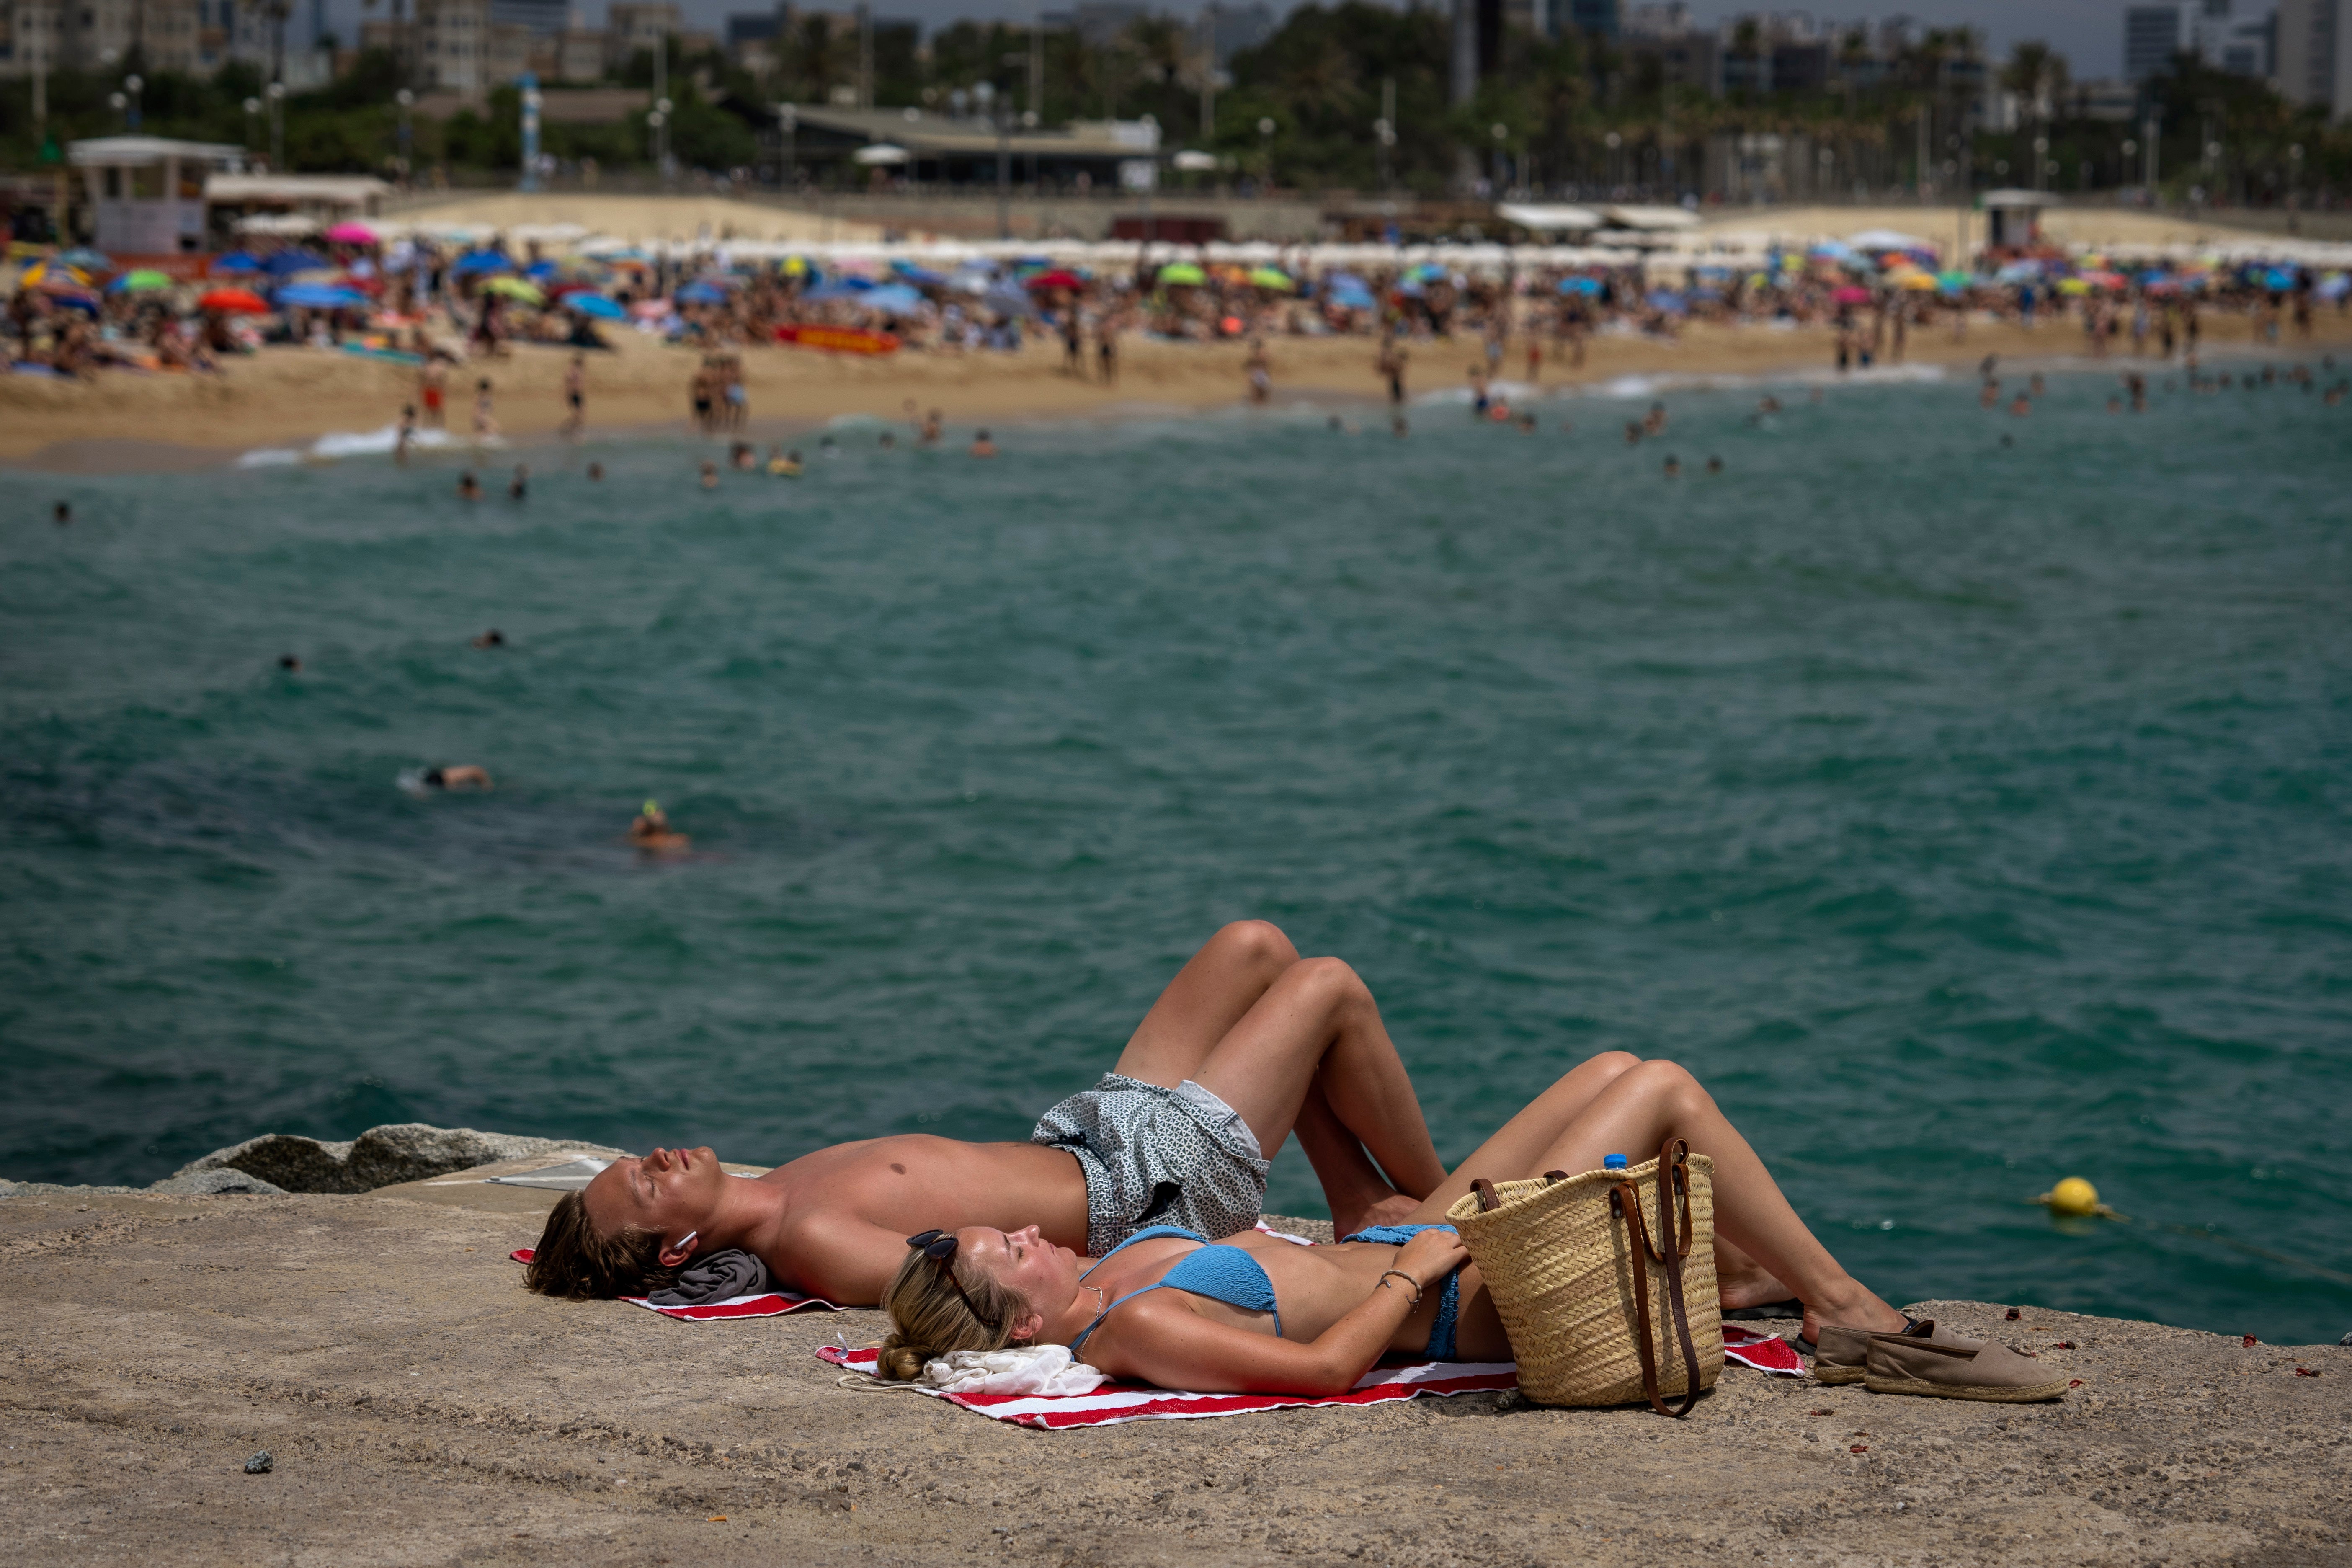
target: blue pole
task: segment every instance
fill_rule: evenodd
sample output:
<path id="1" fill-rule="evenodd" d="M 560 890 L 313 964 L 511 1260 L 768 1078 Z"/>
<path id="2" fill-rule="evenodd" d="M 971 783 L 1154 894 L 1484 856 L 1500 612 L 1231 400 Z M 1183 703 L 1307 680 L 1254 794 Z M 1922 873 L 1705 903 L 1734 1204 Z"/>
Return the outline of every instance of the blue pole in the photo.
<path id="1" fill-rule="evenodd" d="M 520 89 L 520 132 L 522 149 L 522 166 L 520 190 L 526 193 L 537 192 L 539 188 L 541 97 L 534 73 L 526 72 L 518 79 Z"/>

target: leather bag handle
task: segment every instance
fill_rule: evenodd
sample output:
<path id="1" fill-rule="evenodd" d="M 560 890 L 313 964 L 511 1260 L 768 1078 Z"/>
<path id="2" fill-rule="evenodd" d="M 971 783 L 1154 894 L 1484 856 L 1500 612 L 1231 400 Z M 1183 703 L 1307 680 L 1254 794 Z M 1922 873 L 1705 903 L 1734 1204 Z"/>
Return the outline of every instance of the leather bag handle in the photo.
<path id="1" fill-rule="evenodd" d="M 1631 1181 L 1619 1181 L 1610 1191 L 1611 1212 L 1624 1221 L 1630 1235 L 1637 1322 L 1637 1345 L 1645 1394 L 1655 1410 L 1674 1419 L 1687 1416 L 1701 1393 L 1696 1379 L 1696 1356 L 1683 1289 L 1683 1268 L 1694 1238 L 1689 1205 L 1686 1142 L 1670 1136 L 1662 1146 L 1657 1167 L 1659 1226 L 1665 1244 L 1663 1249 L 1654 1245 L 1637 1189 Z M 1666 1300 L 1684 1355 L 1686 1376 L 1679 1409 L 1670 1408 L 1660 1394 L 1656 1357 L 1653 1348 L 1647 1265 L 1657 1261 L 1665 1279 Z M 1669 1194 L 1678 1192 L 1681 1208 L 1679 1236 Z"/>
<path id="2" fill-rule="evenodd" d="M 1488 1179 L 1483 1177 L 1474 1179 L 1472 1185 L 1481 1212 L 1490 1213 L 1501 1207 L 1501 1202 L 1493 1183 Z"/>

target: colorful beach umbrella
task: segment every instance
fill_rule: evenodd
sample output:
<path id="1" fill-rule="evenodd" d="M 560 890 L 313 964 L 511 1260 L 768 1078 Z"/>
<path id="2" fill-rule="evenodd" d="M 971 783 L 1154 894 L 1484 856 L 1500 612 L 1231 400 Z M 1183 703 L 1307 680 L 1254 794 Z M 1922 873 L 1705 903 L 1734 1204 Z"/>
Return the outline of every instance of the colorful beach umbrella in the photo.
<path id="1" fill-rule="evenodd" d="M 305 309 L 355 309 L 366 307 L 370 302 L 365 295 L 355 289 L 337 285 L 301 283 L 288 286 L 278 290 L 277 298 L 279 305 Z"/>
<path id="2" fill-rule="evenodd" d="M 305 249 L 294 248 L 273 253 L 262 260 L 261 270 L 274 277 L 288 277 L 297 273 L 331 268 L 332 264 L 326 258 Z"/>
<path id="3" fill-rule="evenodd" d="M 482 293 L 506 296 L 524 305 L 539 305 L 544 303 L 545 296 L 536 285 L 521 278 L 499 276 L 489 279 L 482 286 Z"/>
<path id="4" fill-rule="evenodd" d="M 123 274 L 109 284 L 109 291 L 120 293 L 144 293 L 167 290 L 174 286 L 172 279 L 161 270 L 151 268 L 140 268 Z"/>
<path id="5" fill-rule="evenodd" d="M 236 274 L 259 272 L 265 270 L 262 261 L 248 252 L 240 250 L 226 254 L 211 262 L 210 271 L 215 274 Z"/>
<path id="6" fill-rule="evenodd" d="M 592 292 L 572 292 L 562 296 L 561 302 L 563 308 L 588 318 L 599 320 L 624 321 L 627 319 L 627 310 L 610 298 Z"/>
<path id="7" fill-rule="evenodd" d="M 19 286 L 25 288 L 55 289 L 64 287 L 80 289 L 89 287 L 89 279 L 83 272 L 58 259 L 37 262 L 27 268 L 19 279 Z"/>
<path id="8" fill-rule="evenodd" d="M 1078 289 L 1084 286 L 1084 280 L 1067 269 L 1053 268 L 1025 279 L 1025 287 L 1034 289 Z"/>
<path id="9" fill-rule="evenodd" d="M 1561 293 L 1586 296 L 1597 296 L 1601 292 L 1602 285 L 1599 279 L 1584 276 L 1574 276 L 1561 279 L 1558 289 Z"/>
<path id="10" fill-rule="evenodd" d="M 725 302 L 727 296 L 725 290 L 709 282 L 698 279 L 688 283 L 676 290 L 675 298 L 678 302 L 693 304 L 713 304 Z"/>
<path id="11" fill-rule="evenodd" d="M 1297 284 L 1290 277 L 1277 268 L 1266 265 L 1253 268 L 1247 275 L 1247 280 L 1252 286 L 1272 291 L 1288 292 L 1296 290 Z"/>
<path id="12" fill-rule="evenodd" d="M 58 261 L 66 266 L 85 271 L 97 272 L 111 271 L 113 265 L 111 259 L 103 253 L 89 247 L 78 247 L 67 249 L 57 258 Z"/>
<path id="13" fill-rule="evenodd" d="M 1158 281 L 1165 286 L 1193 287 L 1206 285 L 1207 278 L 1202 268 L 1196 264 L 1186 262 L 1176 262 L 1160 268 L 1157 274 Z"/>
<path id="14" fill-rule="evenodd" d="M 871 289 L 861 297 L 860 303 L 866 309 L 890 315 L 908 315 L 921 309 L 924 303 L 923 298 L 916 289 L 902 284 L 890 284 Z"/>
<path id="15" fill-rule="evenodd" d="M 344 221 L 334 225 L 326 229 L 322 237 L 328 243 L 346 245 L 372 246 L 377 243 L 378 237 L 375 232 L 365 225 L 352 221 Z"/>
<path id="16" fill-rule="evenodd" d="M 234 314 L 267 314 L 271 307 L 252 290 L 241 288 L 224 288 L 211 290 L 200 297 L 197 302 L 200 310 Z"/>

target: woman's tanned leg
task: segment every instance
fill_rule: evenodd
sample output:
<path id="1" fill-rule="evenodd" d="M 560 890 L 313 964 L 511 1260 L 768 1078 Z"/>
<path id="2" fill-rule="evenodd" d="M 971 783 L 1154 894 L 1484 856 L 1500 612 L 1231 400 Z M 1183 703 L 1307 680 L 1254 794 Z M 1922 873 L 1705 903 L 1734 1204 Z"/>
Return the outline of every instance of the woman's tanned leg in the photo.
<path id="1" fill-rule="evenodd" d="M 1534 1175 L 1548 1168 L 1579 1172 L 1599 1168 L 1606 1153 L 1622 1152 L 1639 1164 L 1671 1136 L 1685 1139 L 1693 1151 L 1712 1158 L 1716 1226 L 1718 1232 L 1791 1289 L 1804 1304 L 1805 1333 L 1811 1339 L 1827 1323 L 1894 1330 L 1903 1327 L 1904 1317 L 1851 1278 L 1800 1219 L 1757 1154 L 1689 1072 L 1672 1062 L 1650 1061 L 1619 1073 L 1569 1125 L 1535 1166 L 1514 1174 Z"/>

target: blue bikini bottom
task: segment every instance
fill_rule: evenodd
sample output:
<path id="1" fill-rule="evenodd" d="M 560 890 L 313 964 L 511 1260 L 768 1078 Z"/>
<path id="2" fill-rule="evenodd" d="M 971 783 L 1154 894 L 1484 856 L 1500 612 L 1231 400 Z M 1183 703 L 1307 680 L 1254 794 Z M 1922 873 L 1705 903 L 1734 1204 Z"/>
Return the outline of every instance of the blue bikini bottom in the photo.
<path id="1" fill-rule="evenodd" d="M 1442 1286 L 1436 1316 L 1432 1325 L 1425 1353 L 1431 1361 L 1452 1362 L 1461 1359 L 1456 1352 L 1457 1321 L 1459 1309 L 1459 1269 L 1446 1276 Z M 1454 1230 L 1454 1226 L 1438 1225 L 1374 1226 L 1344 1237 L 1344 1241 L 1402 1246 L 1412 1237 L 1425 1230 Z"/>

